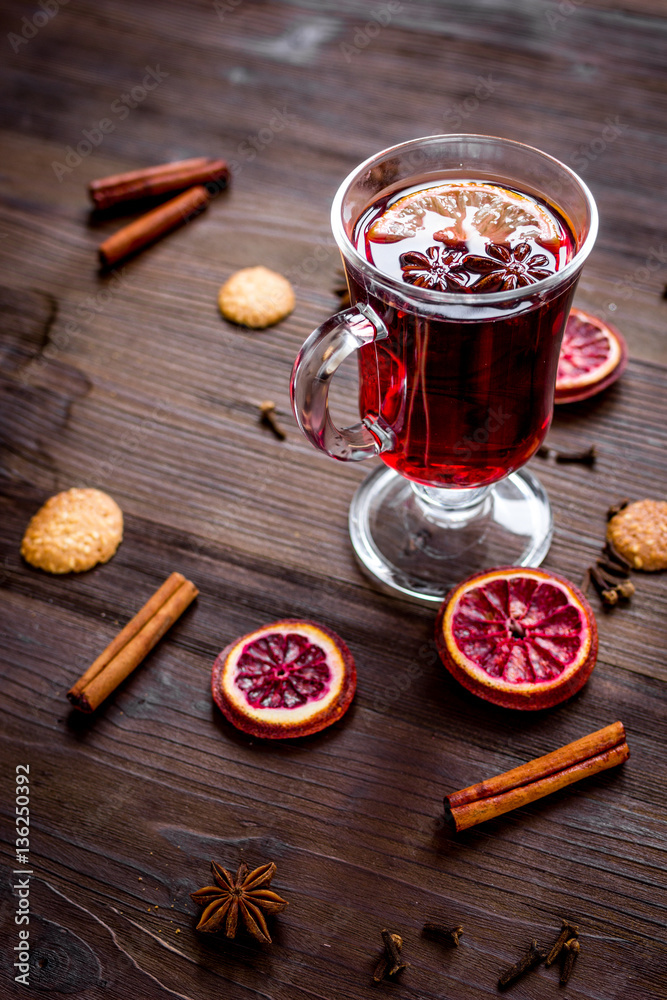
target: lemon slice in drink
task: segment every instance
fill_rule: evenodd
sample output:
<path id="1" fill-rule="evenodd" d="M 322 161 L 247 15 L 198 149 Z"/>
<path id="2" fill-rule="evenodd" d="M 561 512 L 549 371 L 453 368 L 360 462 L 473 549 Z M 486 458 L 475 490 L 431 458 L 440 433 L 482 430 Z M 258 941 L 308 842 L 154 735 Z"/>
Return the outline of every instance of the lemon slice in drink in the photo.
<path id="1" fill-rule="evenodd" d="M 464 242 L 481 238 L 486 242 L 499 243 L 512 243 L 532 238 L 543 244 L 559 240 L 559 233 L 556 221 L 539 203 L 529 197 L 495 184 L 471 181 L 457 181 L 420 189 L 401 198 L 392 205 L 369 227 L 368 236 L 374 242 L 391 243 L 415 236 L 421 229 L 435 225 L 434 237 L 447 244 Z"/>

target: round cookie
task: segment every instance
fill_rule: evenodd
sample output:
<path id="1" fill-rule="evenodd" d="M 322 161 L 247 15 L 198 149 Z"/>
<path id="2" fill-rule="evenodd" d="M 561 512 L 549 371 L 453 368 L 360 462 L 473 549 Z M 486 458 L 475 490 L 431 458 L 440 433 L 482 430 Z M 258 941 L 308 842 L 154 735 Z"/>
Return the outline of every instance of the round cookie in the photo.
<path id="1" fill-rule="evenodd" d="M 102 491 L 91 488 L 73 488 L 51 497 L 32 518 L 22 540 L 21 553 L 29 564 L 51 573 L 84 572 L 99 563 L 107 562 L 115 553 L 123 537 L 123 517 L 121 509 L 113 499 Z"/>
<path id="2" fill-rule="evenodd" d="M 281 275 L 262 266 L 241 269 L 231 276 L 220 289 L 218 297 L 219 306 L 223 316 L 234 323 L 258 329 L 271 326 L 287 316 L 294 309 L 295 301 L 294 292 L 288 280 Z"/>
<path id="3" fill-rule="evenodd" d="M 648 499 L 632 503 L 611 518 L 607 530 L 607 538 L 615 548 L 636 570 L 655 571 L 667 568 L 667 502 Z"/>

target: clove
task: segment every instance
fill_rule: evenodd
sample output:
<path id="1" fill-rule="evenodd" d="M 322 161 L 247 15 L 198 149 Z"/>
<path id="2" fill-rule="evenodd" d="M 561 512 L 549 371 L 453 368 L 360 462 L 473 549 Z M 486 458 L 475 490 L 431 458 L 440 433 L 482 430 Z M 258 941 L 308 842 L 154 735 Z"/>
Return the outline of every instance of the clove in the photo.
<path id="1" fill-rule="evenodd" d="M 391 976 L 406 968 L 408 963 L 402 963 L 400 954 L 403 942 L 402 938 L 399 934 L 391 933 L 384 928 L 381 933 L 385 949 L 376 966 L 373 977 L 374 981 L 379 982 L 387 975 Z"/>
<path id="2" fill-rule="evenodd" d="M 570 451 L 556 448 L 552 446 L 542 444 L 536 453 L 540 457 L 547 458 L 553 455 L 557 463 L 578 463 L 593 466 L 597 457 L 597 450 L 594 444 L 580 450 Z"/>
<path id="3" fill-rule="evenodd" d="M 635 592 L 634 584 L 629 579 L 619 580 L 610 576 L 597 566 L 591 566 L 588 571 L 590 575 L 590 580 L 594 585 L 604 604 L 608 606 L 615 606 L 618 602 L 619 598 L 629 599 Z"/>
<path id="4" fill-rule="evenodd" d="M 424 924 L 422 932 L 425 936 L 432 938 L 453 947 L 458 947 L 459 939 L 463 933 L 463 928 L 461 925 L 451 928 L 445 926 L 437 923 L 429 922 Z"/>
<path id="5" fill-rule="evenodd" d="M 285 440 L 287 436 L 284 430 L 277 420 L 275 413 L 275 404 L 271 401 L 264 401 L 259 405 L 260 415 L 260 423 L 270 429 L 278 440 Z"/>
<path id="6" fill-rule="evenodd" d="M 580 943 L 576 938 L 572 938 L 564 944 L 563 951 L 563 958 L 559 981 L 561 985 L 567 984 L 572 973 L 575 962 L 580 952 Z"/>
<path id="7" fill-rule="evenodd" d="M 620 554 L 608 539 L 603 548 L 603 554 L 607 559 L 625 569 L 629 573 L 634 566 Z"/>
<path id="8" fill-rule="evenodd" d="M 597 450 L 595 445 L 591 444 L 588 448 L 583 449 L 579 451 L 562 451 L 556 450 L 555 458 L 557 463 L 578 463 L 593 466 L 597 457 Z"/>
<path id="9" fill-rule="evenodd" d="M 592 582 L 604 605 L 610 607 L 616 606 L 621 599 L 629 600 L 635 592 L 635 587 L 629 578 L 630 572 L 633 568 L 632 564 L 618 552 L 611 541 L 607 540 L 604 545 L 595 565 L 588 568 L 582 582 L 582 591 L 586 594 Z M 626 498 L 609 508 L 607 515 L 608 519 L 612 517 L 627 506 L 629 502 Z"/>
<path id="10" fill-rule="evenodd" d="M 528 952 L 514 965 L 505 971 L 500 977 L 498 981 L 498 985 L 499 989 L 503 990 L 507 988 L 529 971 L 536 967 L 544 961 L 547 955 L 546 949 L 539 948 L 536 939 L 532 939 Z"/>
<path id="11" fill-rule="evenodd" d="M 553 963 L 560 954 L 567 941 L 578 936 L 579 927 L 566 920 L 562 920 L 562 928 L 556 940 L 549 951 L 544 965 L 548 967 Z"/>
<path id="12" fill-rule="evenodd" d="M 606 584 L 609 589 L 615 589 L 619 596 L 627 599 L 635 593 L 635 589 L 634 585 L 628 578 L 628 574 L 619 568 L 613 567 L 610 563 L 608 569 L 606 564 L 602 561 L 598 560 L 596 566 L 599 577 Z"/>
<path id="13" fill-rule="evenodd" d="M 593 566 L 589 568 L 591 581 L 603 602 L 607 606 L 614 606 L 618 603 L 619 595 L 615 586 L 609 586 L 600 572 L 597 567 Z"/>
<path id="14" fill-rule="evenodd" d="M 628 498 L 625 498 L 612 505 L 608 508 L 607 515 L 607 520 L 609 520 L 621 511 L 627 507 L 630 502 Z"/>
<path id="15" fill-rule="evenodd" d="M 635 586 L 631 581 L 627 580 L 617 584 L 615 588 L 621 598 L 628 599 L 635 593 Z"/>
<path id="16" fill-rule="evenodd" d="M 609 587 L 614 587 L 621 582 L 621 579 L 627 579 L 627 574 L 620 577 L 613 574 L 606 570 L 598 561 L 596 564 L 595 568 L 600 579 Z"/>
<path id="17" fill-rule="evenodd" d="M 608 577 L 627 579 L 629 574 L 628 571 L 619 565 L 603 557 L 597 560 L 596 564 L 600 571 Z"/>

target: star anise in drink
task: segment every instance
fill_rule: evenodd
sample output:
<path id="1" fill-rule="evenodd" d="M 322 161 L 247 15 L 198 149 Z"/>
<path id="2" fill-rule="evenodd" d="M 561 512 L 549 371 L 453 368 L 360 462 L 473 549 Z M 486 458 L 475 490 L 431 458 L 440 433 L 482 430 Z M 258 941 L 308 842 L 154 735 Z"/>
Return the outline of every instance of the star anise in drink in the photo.
<path id="1" fill-rule="evenodd" d="M 463 252 L 444 247 L 430 246 L 424 255 L 414 250 L 401 254 L 399 259 L 403 278 L 407 283 L 432 290 L 443 291 L 462 291 L 466 289 L 467 274 Z"/>
<path id="2" fill-rule="evenodd" d="M 190 895 L 193 901 L 205 907 L 196 928 L 200 931 L 214 933 L 224 928 L 227 937 L 234 938 L 236 934 L 239 914 L 247 930 L 261 943 L 272 943 L 263 912 L 274 914 L 283 910 L 289 903 L 268 888 L 276 869 L 275 863 L 267 863 L 250 872 L 245 862 L 241 863 L 235 877 L 221 866 L 211 861 L 212 870 L 216 885 L 203 887 Z"/>
<path id="3" fill-rule="evenodd" d="M 512 248 L 501 244 L 489 243 L 486 248 L 486 256 L 469 254 L 465 259 L 465 266 L 470 271 L 484 276 L 473 285 L 473 292 L 512 290 L 530 285 L 551 275 L 553 271 L 548 269 L 549 261 L 544 254 L 533 254 L 529 243 L 523 242 Z"/>

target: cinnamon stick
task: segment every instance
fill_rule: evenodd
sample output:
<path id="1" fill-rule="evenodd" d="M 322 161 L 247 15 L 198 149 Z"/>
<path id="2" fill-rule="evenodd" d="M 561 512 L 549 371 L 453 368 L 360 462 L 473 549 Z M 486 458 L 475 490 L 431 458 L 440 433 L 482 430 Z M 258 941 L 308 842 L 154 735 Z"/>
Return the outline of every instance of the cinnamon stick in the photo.
<path id="1" fill-rule="evenodd" d="M 198 589 L 180 573 L 173 573 L 107 647 L 69 691 L 67 696 L 76 709 L 86 712 L 93 712 L 139 664 L 196 597 Z"/>
<path id="2" fill-rule="evenodd" d="M 169 577 L 152 596 L 140 610 L 113 640 L 69 691 L 68 696 L 71 700 L 77 697 L 86 685 L 102 671 L 108 664 L 181 586 L 187 579 L 181 574 L 175 571 Z"/>
<path id="3" fill-rule="evenodd" d="M 175 228 L 185 223 L 207 207 L 209 196 L 204 186 L 195 186 L 173 199 L 147 213 L 115 233 L 101 244 L 99 248 L 100 261 L 103 267 L 110 268 L 126 257 L 137 252 Z"/>
<path id="4" fill-rule="evenodd" d="M 445 797 L 445 812 L 458 832 L 532 802 L 572 783 L 624 762 L 630 756 L 622 722 L 617 722 L 557 750 L 502 774 L 451 794 Z"/>
<path id="5" fill-rule="evenodd" d="M 122 202 L 137 200 L 187 189 L 195 185 L 215 183 L 220 188 L 225 187 L 229 180 L 229 168 L 224 160 L 205 157 L 196 157 L 143 169 L 112 175 L 93 181 L 89 185 L 89 193 L 96 208 L 102 210 Z"/>

